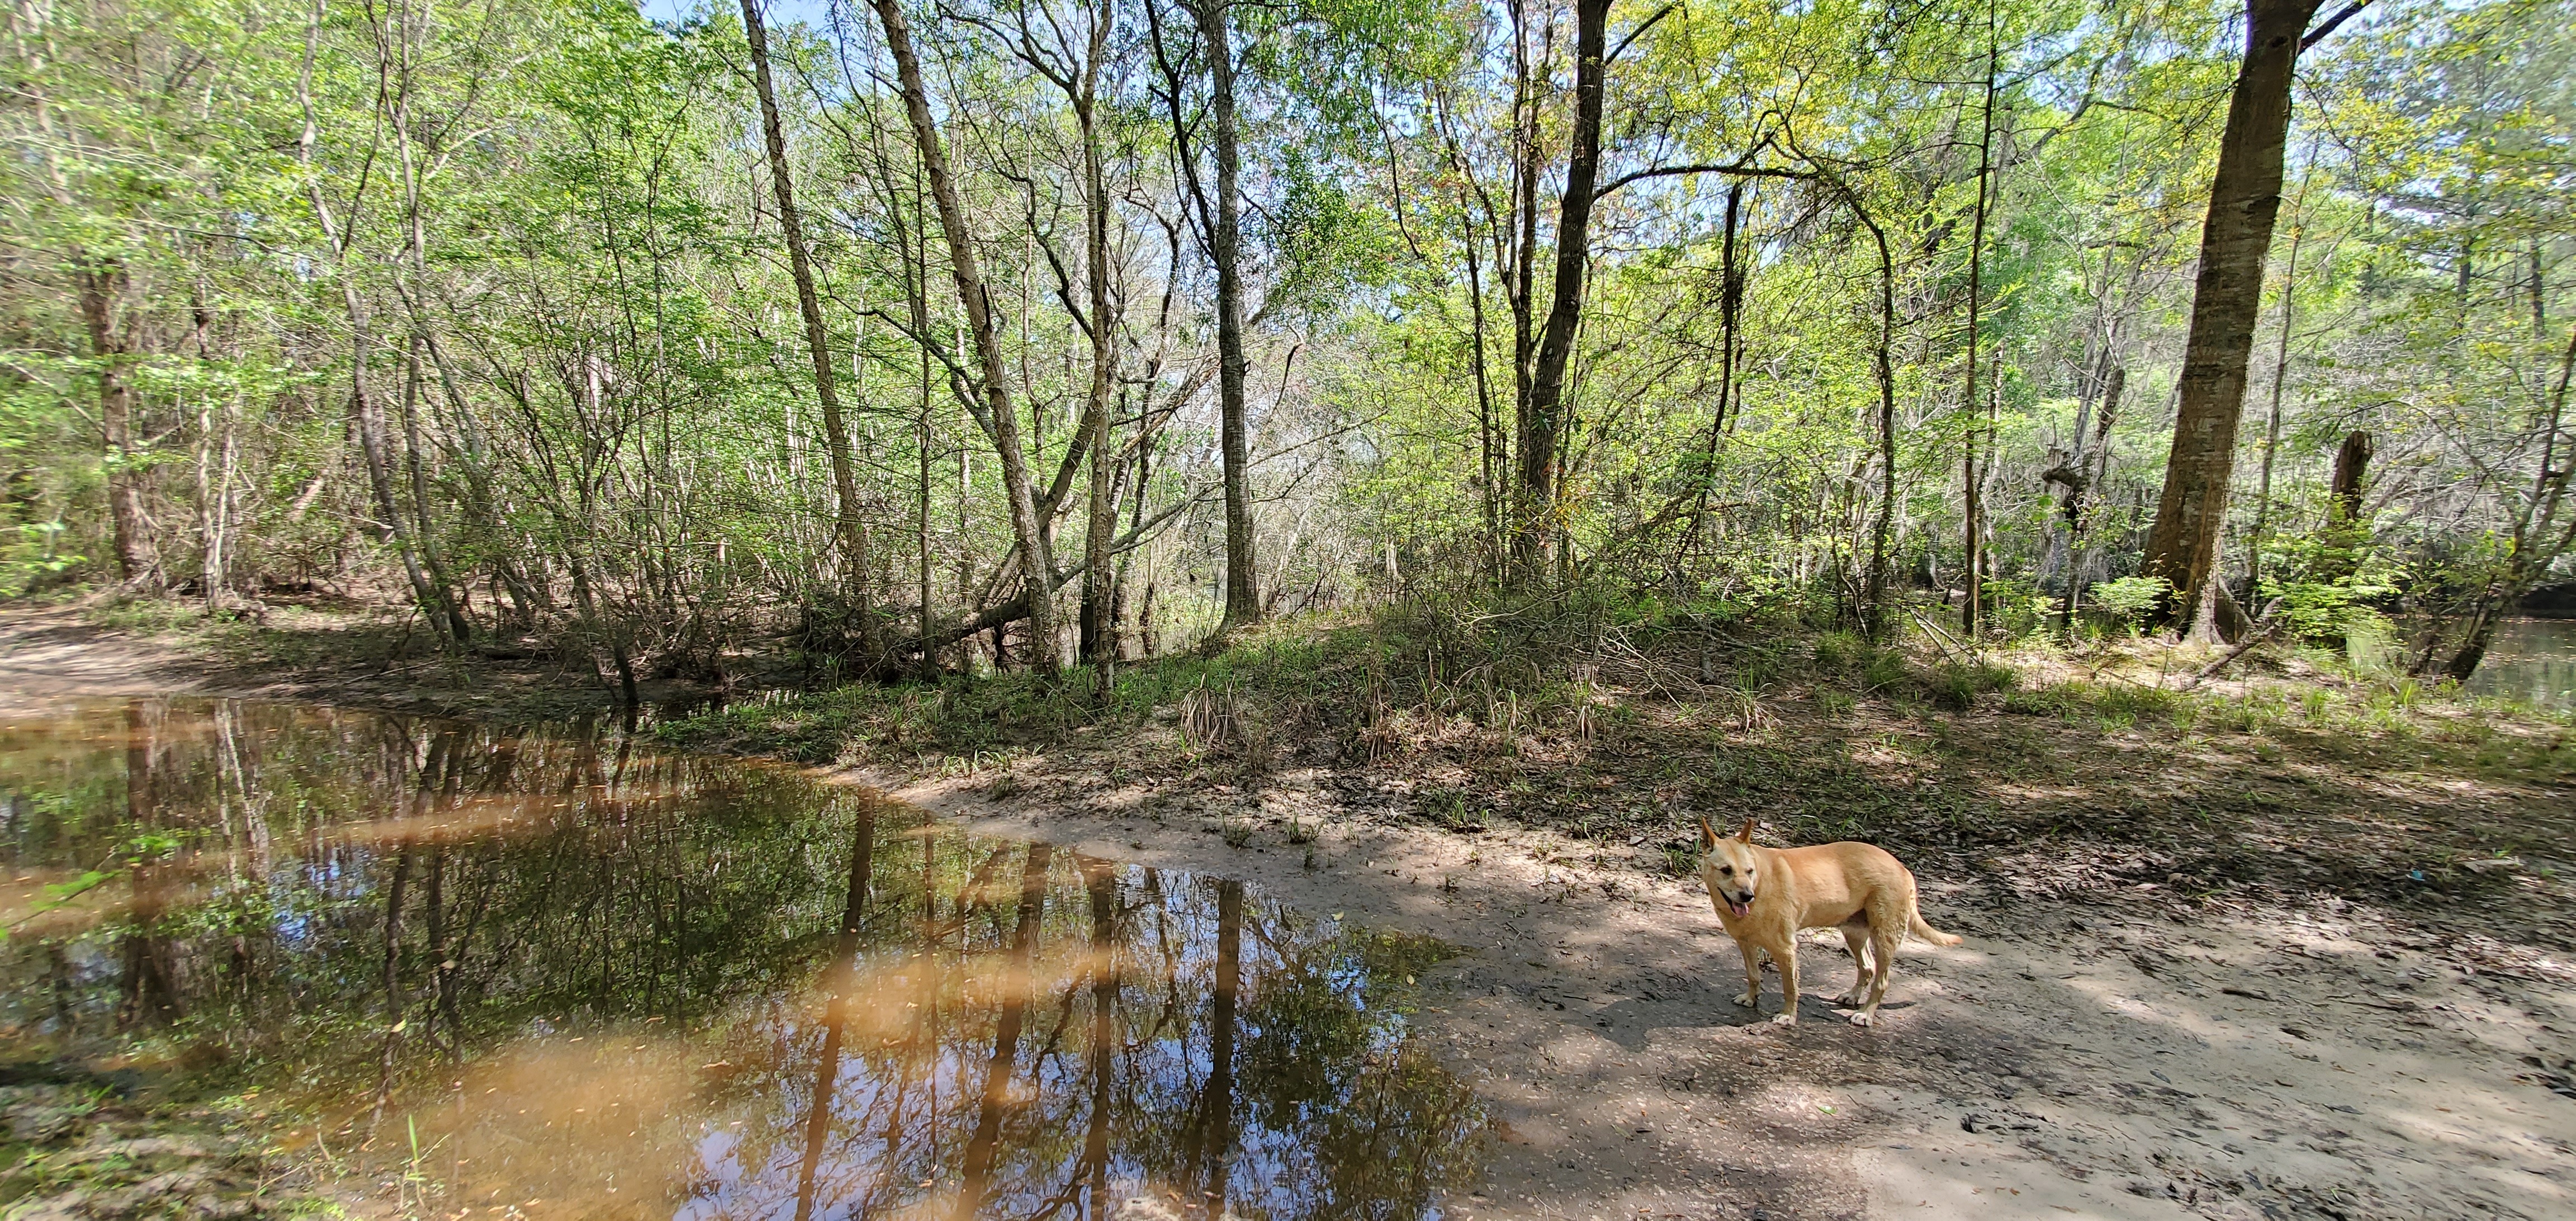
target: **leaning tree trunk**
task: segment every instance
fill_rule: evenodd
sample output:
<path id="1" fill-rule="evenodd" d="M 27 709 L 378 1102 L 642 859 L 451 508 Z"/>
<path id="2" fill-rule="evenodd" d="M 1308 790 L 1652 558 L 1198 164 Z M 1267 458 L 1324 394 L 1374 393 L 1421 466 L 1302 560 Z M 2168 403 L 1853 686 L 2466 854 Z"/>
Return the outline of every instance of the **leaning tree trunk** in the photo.
<path id="1" fill-rule="evenodd" d="M 1513 539 L 1513 578 L 1526 584 L 1545 572 L 1555 530 L 1565 380 L 1579 326 L 1588 249 L 1588 226 L 1595 200 L 1604 105 L 1604 78 L 1609 0 L 1577 0 L 1576 112 L 1571 133 L 1566 185 L 1561 199 L 1552 302 L 1538 346 L 1526 411 L 1522 413 L 1516 447 L 1519 464 Z"/>
<path id="2" fill-rule="evenodd" d="M 972 334 L 979 362 L 981 404 L 978 421 L 989 433 L 1000 458 L 1013 531 L 1020 554 L 1034 660 L 1043 674 L 1058 670 L 1052 601 L 1056 573 L 1022 447 L 1004 359 L 985 292 L 979 261 L 971 244 L 964 211 L 931 109 L 901 0 L 873 0 L 898 72 L 898 79 L 918 151 L 941 220 L 955 286 Z"/>
<path id="3" fill-rule="evenodd" d="M 2198 601 L 2216 567 L 2264 273 L 2279 208 L 2295 61 L 2317 0 L 2249 0 L 2246 47 L 2226 122 L 2204 228 L 2192 316 L 2178 389 L 2179 407 L 2164 484 L 2143 562 L 2144 573 L 2166 579 L 2172 590 L 2162 617 L 2165 622 L 2194 622 Z"/>
<path id="4" fill-rule="evenodd" d="M 839 397 L 828 332 L 820 306 L 799 213 L 794 200 L 781 119 L 776 103 L 765 29 L 757 0 L 740 0 L 760 104 L 768 164 L 813 369 L 836 498 L 838 536 L 848 565 L 848 585 L 856 626 L 856 643 L 862 655 L 874 655 L 875 643 L 868 587 L 869 575 L 851 445 Z"/>

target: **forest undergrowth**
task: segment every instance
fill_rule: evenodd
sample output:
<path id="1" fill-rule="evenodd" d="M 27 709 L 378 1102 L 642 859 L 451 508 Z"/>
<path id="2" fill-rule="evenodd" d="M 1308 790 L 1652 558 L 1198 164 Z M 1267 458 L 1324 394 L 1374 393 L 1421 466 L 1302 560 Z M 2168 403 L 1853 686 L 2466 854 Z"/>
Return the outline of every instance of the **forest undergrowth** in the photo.
<path id="1" fill-rule="evenodd" d="M 1303 838 L 1312 830 L 1261 814 L 1261 792 L 1286 783 L 1329 786 L 1344 817 L 1396 821 L 1471 836 L 1507 823 L 1553 831 L 1639 869 L 1682 877 L 1695 867 L 1695 818 L 1730 827 L 1750 815 L 1774 843 L 1861 839 L 1882 844 L 1936 877 L 1979 883 L 1999 899 L 2116 896 L 2217 903 L 2365 903 L 2551 947 L 2576 946 L 2576 717 L 2357 669 L 2329 649 L 2265 646 L 2198 682 L 2213 653 L 2116 632 L 2071 645 L 2040 635 L 1972 650 L 1919 624 L 1883 648 L 1849 632 L 1668 614 L 1641 620 L 1562 600 L 1527 604 L 1394 602 L 1365 613 L 1305 617 L 1240 634 L 1225 651 L 1122 662 L 1105 688 L 1093 668 L 1052 677 L 1022 670 L 895 684 L 837 681 L 829 665 L 785 655 L 734 658 L 732 691 L 664 680 L 653 733 L 675 746 L 851 769 L 892 781 L 946 777 L 1071 803 L 1140 789 L 1149 807 L 1224 827 L 1229 841 Z M 608 691 L 568 659 L 510 652 L 442 657 L 430 638 L 345 608 L 276 609 L 261 620 L 212 620 L 162 601 L 92 609 L 93 621 L 170 644 L 201 663 L 209 685 L 514 722 L 605 715 Z"/>
<path id="2" fill-rule="evenodd" d="M 2576 945 L 2576 720 L 2405 678 L 2367 676 L 2320 649 L 2258 650 L 2207 683 L 2192 680 L 2213 654 L 2131 637 L 2067 647 L 2040 638 L 1974 651 L 1919 632 L 1888 648 L 1842 632 L 1678 619 L 1615 626 L 1577 613 L 1442 611 L 1419 603 L 1268 628 L 1221 656 L 1164 658 L 1122 668 L 1105 694 L 1090 671 L 1053 681 L 1022 673 L 918 687 L 846 686 L 742 702 L 666 722 L 659 732 L 675 744 L 856 767 L 899 778 L 989 771 L 1003 793 L 1049 776 L 1058 799 L 1139 786 L 1170 806 L 1211 805 L 1230 842 L 1312 833 L 1258 814 L 1263 787 L 1297 780 L 1331 785 L 1350 817 L 1394 819 L 1473 836 L 1507 821 L 1558 833 L 1648 870 L 1683 877 L 1696 868 L 1696 817 L 1728 827 L 1753 816 L 1773 843 L 1867 839 L 1951 880 L 1977 879 L 2000 897 L 2114 897 L 2262 904 L 2357 901 L 2556 946 Z"/>

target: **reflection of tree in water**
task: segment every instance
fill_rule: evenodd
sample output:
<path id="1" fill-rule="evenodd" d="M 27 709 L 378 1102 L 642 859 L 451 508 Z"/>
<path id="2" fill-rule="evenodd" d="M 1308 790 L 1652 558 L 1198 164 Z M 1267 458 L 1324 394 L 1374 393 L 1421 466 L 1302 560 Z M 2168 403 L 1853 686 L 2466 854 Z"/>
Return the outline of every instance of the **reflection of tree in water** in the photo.
<path id="1" fill-rule="evenodd" d="M 792 1010 L 734 1030 L 729 1059 L 766 1058 L 768 1076 L 737 1076 L 731 1088 L 757 1118 L 704 1169 L 697 1217 L 767 1215 L 792 1178 L 800 1217 L 874 1212 L 908 1199 L 943 1198 L 954 1215 L 1084 1216 L 1139 1191 L 1214 1214 L 1217 1199 L 1243 1216 L 1415 1217 L 1470 1168 L 1483 1123 L 1470 1094 L 1413 1045 L 1400 1015 L 1373 1007 L 1432 956 L 1423 943 L 1336 936 L 1245 897 L 1239 883 L 1210 883 L 952 836 L 920 840 L 929 868 L 879 868 L 868 935 L 852 961 L 876 1004 L 914 1006 L 857 1040 L 828 1020 L 819 1034 L 798 1027 Z M 829 1083 L 831 1135 L 817 1146 L 811 1082 Z M 1230 1022 L 1226 980 L 1240 980 Z"/>
<path id="2" fill-rule="evenodd" d="M 354 1129 L 381 1107 L 444 1135 L 460 1190 L 501 1192 L 539 1160 L 557 1182 L 623 1182 L 689 1217 L 832 1217 L 930 1210 L 957 1216 L 1086 1216 L 1139 1193 L 1200 1215 L 1415 1217 L 1471 1169 L 1483 1122 L 1470 1094 L 1417 1045 L 1401 1012 L 1411 975 L 1438 953 L 1427 943 L 1341 932 L 1219 883 L 943 831 L 909 811 L 773 769 L 658 754 L 613 731 L 514 737 L 479 728 L 253 704 L 201 702 L 110 708 L 0 725 L 0 850 L 47 878 L 121 859 L 121 904 L 54 913 L 4 952 L 7 1019 L 73 1039 L 123 1034 L 164 1049 L 221 1049 L 224 1081 L 294 1084 Z M 514 1114 L 462 1085 L 511 1087 L 511 1070 L 592 1091 Z M 155 1003 L 171 1025 L 149 1032 L 133 1015 Z M 534 1138 L 543 1159 L 510 1153 Z"/>
<path id="3" fill-rule="evenodd" d="M 111 1019 L 132 995 L 167 984 L 187 1037 L 218 1042 L 237 1057 L 308 1056 L 319 1046 L 372 1068 L 379 1043 L 331 1036 L 384 1030 L 390 993 L 412 1044 L 449 1043 L 448 1026 L 467 1026 L 458 1047 L 534 1022 L 560 1025 L 613 1016 L 695 1017 L 690 1001 L 740 994 L 774 981 L 783 959 L 777 929 L 829 928 L 804 843 L 846 819 L 846 802 L 786 773 L 620 753 L 591 734 L 511 740 L 486 730 L 255 704 L 206 702 L 168 710 L 148 702 L 138 731 L 124 729 L 120 710 L 11 724 L 0 752 L 0 784 L 12 792 L 6 845 L 19 871 L 68 876 L 99 866 L 120 871 L 124 901 L 73 904 L 53 919 L 90 909 L 125 916 L 113 929 L 81 928 L 67 940 L 81 1011 Z M 108 937 L 168 944 L 165 979 L 137 981 L 90 950 Z M 797 942 L 784 953 L 809 959 L 828 944 Z M 12 970 L 24 966 L 24 947 L 11 946 Z M 28 997 L 13 977 L 9 1004 Z"/>

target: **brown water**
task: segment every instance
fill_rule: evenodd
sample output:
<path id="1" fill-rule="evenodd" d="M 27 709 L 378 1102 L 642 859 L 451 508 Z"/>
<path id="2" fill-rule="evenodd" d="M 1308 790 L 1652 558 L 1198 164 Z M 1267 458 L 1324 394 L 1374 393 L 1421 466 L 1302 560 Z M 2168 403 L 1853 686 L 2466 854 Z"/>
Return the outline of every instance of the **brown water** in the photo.
<path id="1" fill-rule="evenodd" d="M 2576 619 L 2516 619 L 2501 623 L 2487 655 L 2464 688 L 2471 695 L 2509 697 L 2546 709 L 2576 709 Z"/>
<path id="2" fill-rule="evenodd" d="M 519 735 L 465 724 L 255 702 L 173 699 L 0 709 L 0 1042 L 7 1061 L 124 1072 L 150 1092 L 248 1115 L 305 1164 L 337 1168 L 334 1191 L 415 1215 L 773 1218 L 1043 1216 L 1430 1217 L 1473 1170 L 1487 1127 L 1473 1094 L 1430 1056 L 1407 1017 L 1438 944 L 1298 914 L 1235 882 L 1094 860 L 1056 848 L 959 834 L 912 809 L 777 768 L 670 753 L 609 726 Z"/>

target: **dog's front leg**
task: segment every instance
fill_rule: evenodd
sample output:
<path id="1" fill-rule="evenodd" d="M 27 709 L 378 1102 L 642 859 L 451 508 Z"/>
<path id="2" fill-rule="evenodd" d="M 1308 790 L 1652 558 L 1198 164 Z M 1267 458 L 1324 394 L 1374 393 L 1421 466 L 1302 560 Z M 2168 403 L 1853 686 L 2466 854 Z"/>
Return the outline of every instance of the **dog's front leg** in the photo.
<path id="1" fill-rule="evenodd" d="M 1800 991 L 1795 937 L 1793 933 L 1787 944 L 1772 949 L 1771 955 L 1781 974 L 1784 1005 L 1782 1011 L 1771 1019 L 1774 1025 L 1793 1025 L 1797 1023 Z"/>
<path id="2" fill-rule="evenodd" d="M 1737 944 L 1746 979 L 1745 991 L 1733 999 L 1736 1004 L 1758 1010 L 1758 1000 L 1761 989 L 1761 973 L 1762 951 L 1750 942 L 1738 939 Z"/>

